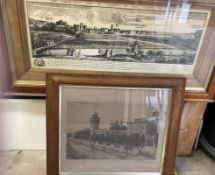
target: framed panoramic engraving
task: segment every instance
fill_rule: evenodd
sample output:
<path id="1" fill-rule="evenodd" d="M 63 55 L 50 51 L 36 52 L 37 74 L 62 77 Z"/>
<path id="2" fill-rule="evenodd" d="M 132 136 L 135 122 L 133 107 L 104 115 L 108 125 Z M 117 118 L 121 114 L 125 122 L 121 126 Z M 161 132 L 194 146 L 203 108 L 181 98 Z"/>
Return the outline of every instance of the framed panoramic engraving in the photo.
<path id="1" fill-rule="evenodd" d="M 155 1 L 140 0 L 136 1 L 126 0 L 125 1 L 85 0 L 78 1 L 74 0 L 2 0 L 2 8 L 10 58 L 10 64 L 12 84 L 11 92 L 19 92 L 45 94 L 45 74 L 59 72 L 63 73 L 74 72 L 94 74 L 101 72 L 105 74 L 117 73 L 121 75 L 148 75 L 171 76 L 175 77 L 180 76 L 187 78 L 185 99 L 204 99 L 208 100 L 214 98 L 214 85 L 215 80 L 214 71 L 214 48 L 215 34 L 214 30 L 215 20 L 215 3 L 211 0 L 200 0 L 176 1 L 166 2 L 165 0 Z"/>
<path id="2" fill-rule="evenodd" d="M 51 74 L 47 76 L 47 175 L 82 174 L 120 174 L 171 175 L 173 174 L 179 130 L 181 112 L 183 105 L 185 82 L 185 78 L 161 78 L 151 77 L 129 76 L 96 75 L 80 74 Z"/>

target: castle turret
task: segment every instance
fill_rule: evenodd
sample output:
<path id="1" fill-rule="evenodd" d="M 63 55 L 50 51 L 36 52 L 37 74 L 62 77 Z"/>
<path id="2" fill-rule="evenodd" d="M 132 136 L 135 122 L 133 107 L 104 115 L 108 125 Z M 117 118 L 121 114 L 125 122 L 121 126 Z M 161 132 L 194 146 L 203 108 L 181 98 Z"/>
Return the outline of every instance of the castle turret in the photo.
<path id="1" fill-rule="evenodd" d="M 100 119 L 98 113 L 94 113 L 90 118 L 90 128 L 94 130 L 98 130 L 99 129 Z"/>
<path id="2" fill-rule="evenodd" d="M 80 23 L 80 33 L 83 33 L 84 29 L 84 24 L 82 23 Z"/>

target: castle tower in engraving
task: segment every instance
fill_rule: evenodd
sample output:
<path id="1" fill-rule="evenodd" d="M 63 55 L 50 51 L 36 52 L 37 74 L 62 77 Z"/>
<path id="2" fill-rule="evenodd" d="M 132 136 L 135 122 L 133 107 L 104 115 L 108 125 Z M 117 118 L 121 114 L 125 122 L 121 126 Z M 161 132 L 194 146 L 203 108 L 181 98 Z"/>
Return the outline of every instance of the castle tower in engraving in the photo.
<path id="1" fill-rule="evenodd" d="M 98 113 L 94 113 L 90 118 L 90 128 L 94 130 L 99 130 L 100 119 Z"/>

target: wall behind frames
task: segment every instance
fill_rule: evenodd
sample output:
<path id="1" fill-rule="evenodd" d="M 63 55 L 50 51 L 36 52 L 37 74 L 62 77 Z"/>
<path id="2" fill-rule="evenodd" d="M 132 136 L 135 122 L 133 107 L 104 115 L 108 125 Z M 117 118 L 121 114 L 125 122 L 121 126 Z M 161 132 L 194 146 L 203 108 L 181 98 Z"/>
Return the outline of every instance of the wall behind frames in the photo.
<path id="1" fill-rule="evenodd" d="M 20 99 L 0 99 L 0 150 L 42 150 L 46 149 L 46 127 L 45 100 Z"/>

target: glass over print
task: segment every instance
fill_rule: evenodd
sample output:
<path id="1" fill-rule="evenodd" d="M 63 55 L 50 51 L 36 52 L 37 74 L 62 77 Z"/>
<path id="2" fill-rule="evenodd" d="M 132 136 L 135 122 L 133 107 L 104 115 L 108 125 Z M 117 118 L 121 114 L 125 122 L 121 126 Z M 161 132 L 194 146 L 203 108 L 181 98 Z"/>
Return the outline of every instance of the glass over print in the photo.
<path id="1" fill-rule="evenodd" d="M 59 139 L 59 165 L 61 174 L 68 172 L 120 172 L 159 173 L 162 168 L 167 133 L 168 119 L 171 100 L 171 89 L 153 88 L 134 88 L 118 87 L 86 86 L 60 85 L 60 92 L 59 100 L 60 116 Z"/>
<path id="2" fill-rule="evenodd" d="M 32 66 L 39 68 L 52 68 L 100 70 L 123 71 L 152 73 L 156 72 L 163 73 L 192 74 L 198 57 L 198 53 L 201 46 L 201 42 L 204 35 L 210 14 L 210 10 L 201 10 L 190 7 L 190 4 L 184 4 L 181 6 L 171 7 L 170 4 L 166 7 L 147 5 L 125 4 L 106 2 L 101 3 L 97 2 L 73 1 L 68 2 L 60 1 L 53 2 L 48 0 L 41 1 L 31 0 L 27 0 L 26 3 L 28 25 L 32 59 Z"/>
<path id="3" fill-rule="evenodd" d="M 208 100 L 213 98 L 213 86 L 215 77 L 214 68 L 215 61 L 214 56 L 214 49 L 215 33 L 214 35 L 215 3 L 210 0 L 176 0 L 170 1 L 162 0 L 158 1 L 138 0 L 134 1 L 130 0 L 119 1 L 115 0 L 79 0 L 2 0 L 2 10 L 10 58 L 10 71 L 12 91 L 29 94 L 45 94 L 45 78 L 47 73 L 53 73 L 57 72 L 68 73 L 90 73 L 92 74 L 107 73 L 123 75 L 158 75 L 164 77 L 171 76 L 176 77 L 181 76 L 187 78 L 185 100 L 201 99 Z"/>

